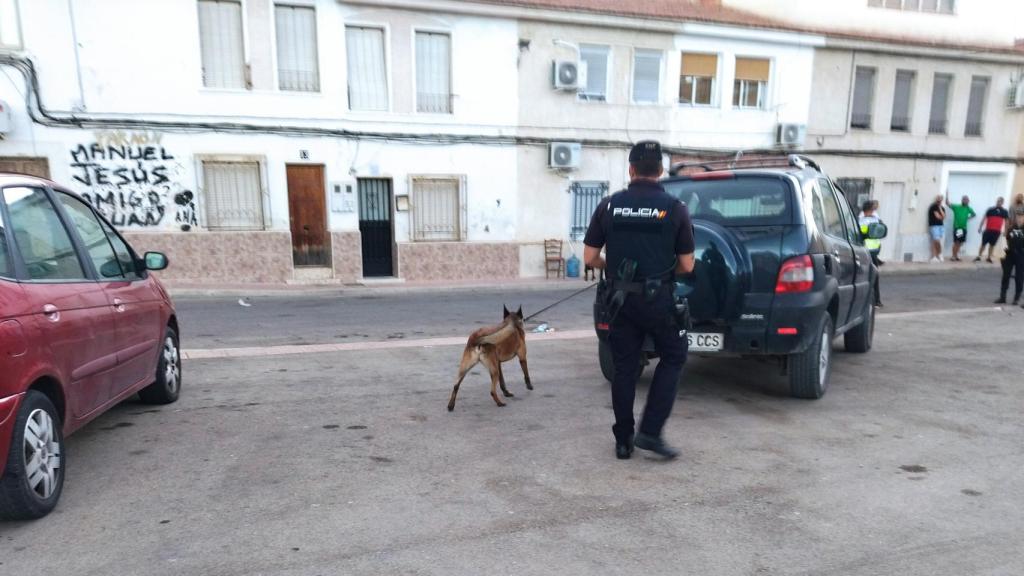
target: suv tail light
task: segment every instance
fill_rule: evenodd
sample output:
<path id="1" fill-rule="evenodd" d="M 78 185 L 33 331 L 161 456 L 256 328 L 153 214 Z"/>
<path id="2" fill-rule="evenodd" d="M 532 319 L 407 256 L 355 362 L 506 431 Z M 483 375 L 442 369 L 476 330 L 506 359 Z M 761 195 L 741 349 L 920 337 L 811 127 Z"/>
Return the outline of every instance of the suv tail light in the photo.
<path id="1" fill-rule="evenodd" d="M 810 291 L 813 287 L 814 281 L 814 271 L 813 262 L 810 256 L 804 255 L 788 259 L 781 265 L 775 290 L 776 294 L 787 293 L 801 293 Z"/>

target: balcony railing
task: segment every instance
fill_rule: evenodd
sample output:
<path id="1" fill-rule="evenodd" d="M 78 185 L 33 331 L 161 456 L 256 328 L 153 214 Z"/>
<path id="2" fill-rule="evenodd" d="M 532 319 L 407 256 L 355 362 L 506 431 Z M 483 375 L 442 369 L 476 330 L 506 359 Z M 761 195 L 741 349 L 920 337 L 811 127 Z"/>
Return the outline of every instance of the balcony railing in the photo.
<path id="1" fill-rule="evenodd" d="M 431 93 L 417 92 L 417 112 L 426 113 L 452 114 L 452 107 L 453 96 L 449 93 L 440 94 L 436 93 Z"/>
<path id="2" fill-rule="evenodd" d="M 906 116 L 893 116 L 891 120 L 891 125 L 890 127 L 892 131 L 904 132 L 908 132 L 910 128 L 910 118 Z"/>
<path id="3" fill-rule="evenodd" d="M 982 136 L 982 122 L 967 122 L 965 128 L 965 136 Z"/>

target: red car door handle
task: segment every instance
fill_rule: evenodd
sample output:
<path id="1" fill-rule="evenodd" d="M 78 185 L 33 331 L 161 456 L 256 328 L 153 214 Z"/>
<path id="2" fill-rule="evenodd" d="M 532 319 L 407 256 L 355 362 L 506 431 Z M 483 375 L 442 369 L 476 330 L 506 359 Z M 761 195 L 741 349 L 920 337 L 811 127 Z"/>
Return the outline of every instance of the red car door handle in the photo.
<path id="1" fill-rule="evenodd" d="M 125 310 L 124 302 L 119 298 L 113 298 L 113 304 L 115 311 L 120 312 L 124 312 Z"/>
<path id="2" fill-rule="evenodd" d="M 46 318 L 52 322 L 58 322 L 60 319 L 60 310 L 55 306 L 51 304 L 47 304 L 43 306 L 43 313 Z"/>

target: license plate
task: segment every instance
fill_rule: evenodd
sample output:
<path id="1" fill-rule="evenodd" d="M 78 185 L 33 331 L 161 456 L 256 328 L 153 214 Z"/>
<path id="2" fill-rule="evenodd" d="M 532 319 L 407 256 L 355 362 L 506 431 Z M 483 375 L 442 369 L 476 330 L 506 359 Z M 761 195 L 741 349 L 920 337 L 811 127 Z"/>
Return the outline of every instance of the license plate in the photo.
<path id="1" fill-rule="evenodd" d="M 689 351 L 694 352 L 717 352 L 722 350 L 724 346 L 724 338 L 722 334 L 718 333 L 700 333 L 688 332 L 687 334 Z"/>

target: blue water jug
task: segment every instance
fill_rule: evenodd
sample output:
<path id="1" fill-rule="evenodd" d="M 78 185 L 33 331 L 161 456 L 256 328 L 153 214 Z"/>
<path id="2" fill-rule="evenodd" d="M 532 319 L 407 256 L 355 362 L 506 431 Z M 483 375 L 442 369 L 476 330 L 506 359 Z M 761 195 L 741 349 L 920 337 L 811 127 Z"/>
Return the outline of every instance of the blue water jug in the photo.
<path id="1" fill-rule="evenodd" d="M 580 269 L 580 261 L 574 253 L 566 262 L 566 276 L 569 277 L 575 278 L 579 277 Z"/>

